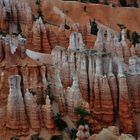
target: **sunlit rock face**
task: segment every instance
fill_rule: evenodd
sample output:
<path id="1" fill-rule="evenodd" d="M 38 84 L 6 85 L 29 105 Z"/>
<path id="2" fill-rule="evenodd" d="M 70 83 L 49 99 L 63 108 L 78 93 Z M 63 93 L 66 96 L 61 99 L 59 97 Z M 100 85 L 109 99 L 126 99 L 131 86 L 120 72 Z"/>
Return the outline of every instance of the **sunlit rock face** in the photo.
<path id="1" fill-rule="evenodd" d="M 60 25 L 58 36 L 58 44 L 63 47 L 66 48 L 68 47 L 68 36 L 67 38 L 66 33 L 64 25 Z"/>
<path id="2" fill-rule="evenodd" d="M 73 76 L 73 82 L 71 87 L 67 89 L 67 93 L 68 91 L 67 96 L 67 98 L 66 96 L 67 100 L 68 114 L 71 118 L 73 121 L 77 120 L 77 117 L 74 112 L 75 112 L 75 108 L 82 106 L 83 99 L 82 98 L 79 88 L 78 81 L 78 77 L 77 73 L 74 73 Z"/>
<path id="3" fill-rule="evenodd" d="M 45 105 L 42 106 L 43 114 L 43 118 L 45 126 L 51 134 L 52 133 L 56 130 L 54 129 L 55 127 L 55 126 L 53 118 L 52 106 L 51 106 L 49 97 L 47 96 L 46 98 Z"/>
<path id="4" fill-rule="evenodd" d="M 30 129 L 31 129 L 36 132 L 40 132 L 43 122 L 40 104 L 45 100 L 44 97 L 44 91 L 47 90 L 46 67 L 46 65 L 45 65 L 40 62 L 33 60 L 26 55 L 26 50 L 25 45 L 26 39 L 20 35 L 19 36 L 11 35 L 5 35 L 7 36 L 1 38 L 1 64 L 0 69 L 1 73 L 0 78 L 1 83 L 0 86 L 1 93 L 0 94 L 0 110 L 2 111 L 0 116 L 2 131 L 3 129 L 4 133 L 13 136 L 26 136 L 30 134 Z M 33 91 L 36 95 L 36 98 L 32 96 Z M 3 116 L 6 112 L 5 119 Z M 29 93 L 30 90 L 32 93 Z M 27 90 L 28 88 L 28 92 L 26 92 Z M 7 110 L 6 108 L 5 106 L 7 106 Z"/>
<path id="5" fill-rule="evenodd" d="M 73 24 L 72 27 L 71 31 L 72 29 L 72 31 L 69 37 L 69 45 L 68 49 L 71 50 L 84 50 L 85 46 L 83 36 L 82 36 L 84 33 L 84 31 L 82 35 L 82 33 L 81 28 L 79 24 Z"/>
<path id="6" fill-rule="evenodd" d="M 41 113 L 40 110 L 39 106 L 37 105 L 36 98 L 30 93 L 28 89 L 27 90 L 25 94 L 25 103 L 27 114 L 30 124 L 31 129 L 35 131 L 36 132 L 40 132 L 41 128 L 41 119 L 39 114 Z"/>
<path id="7" fill-rule="evenodd" d="M 98 140 L 102 139 L 109 140 L 107 139 L 118 140 L 137 140 L 130 134 L 123 134 L 125 133 L 120 134 L 119 132 L 119 128 L 115 126 L 110 126 L 107 128 L 103 128 L 98 134 L 94 134 L 89 137 L 89 140 Z"/>
<path id="8" fill-rule="evenodd" d="M 67 88 L 72 81 L 71 76 L 72 78 L 73 73 L 78 72 L 78 77 L 79 89 L 83 99 L 89 103 L 90 109 L 94 114 L 93 121 L 97 120 L 99 124 L 102 123 L 105 127 L 109 125 L 115 124 L 115 120 L 120 120 L 120 129 L 124 132 L 129 133 L 133 133 L 135 129 L 135 125 L 134 120 L 132 113 L 133 108 L 137 112 L 139 112 L 139 106 L 138 83 L 138 78 L 134 75 L 137 75 L 139 67 L 138 65 L 139 63 L 136 55 L 133 48 L 132 48 L 131 52 L 131 56 L 124 56 L 124 47 L 128 50 L 126 47 L 128 47 L 123 32 L 122 39 L 121 43 L 118 39 L 118 35 L 115 33 L 109 30 L 108 33 L 109 36 L 106 41 L 103 45 L 101 50 L 95 49 L 98 51 L 92 51 L 87 49 L 81 50 L 76 50 L 64 49 L 58 46 L 57 49 L 54 49 L 52 54 L 54 62 L 57 68 L 59 68 L 62 73 L 61 79 L 63 87 Z M 66 100 L 66 104 L 68 107 L 68 113 L 72 119 L 76 117 L 72 114 L 73 104 L 72 105 L 73 98 L 69 88 L 68 88 L 66 94 L 70 97 Z M 121 94 L 124 93 L 124 86 L 127 94 L 132 97 L 126 96 L 125 102 Z M 94 121 L 93 126 L 98 131 L 99 129 Z M 135 79 L 137 82 L 134 86 L 131 82 Z M 129 105 L 128 101 L 133 103 L 134 107 Z M 106 40 L 103 35 L 99 40 Z M 118 118 L 115 116 L 116 112 L 120 114 Z M 122 123 L 125 116 L 126 123 Z M 130 128 L 126 127 L 129 122 Z M 122 80 L 125 76 L 125 80 L 123 83 Z M 97 47 L 98 45 L 102 45 L 97 43 L 96 43 Z M 124 110 L 126 114 L 123 114 Z M 65 75 L 65 78 L 62 76 Z M 126 106 L 127 112 L 125 109 Z M 97 40 L 98 43 L 98 37 Z M 135 93 L 134 91 L 135 88 Z"/>
<path id="9" fill-rule="evenodd" d="M 70 60 L 68 58 L 68 52 L 67 51 L 63 51 L 62 54 L 62 70 L 60 75 L 62 76 L 60 76 L 63 82 L 62 84 L 63 84 L 64 89 L 66 89 L 69 85 L 70 87 L 70 73 L 71 67 L 69 67 L 69 64 Z M 74 62 L 73 63 L 74 65 Z"/>
<path id="10" fill-rule="evenodd" d="M 140 101 L 139 98 L 140 98 L 139 95 L 139 87 L 138 74 L 136 69 L 138 69 L 135 67 L 139 67 L 137 65 L 137 58 L 134 56 L 133 56 L 129 58 L 129 71 L 127 75 L 127 79 L 128 79 L 127 81 L 129 86 L 128 87 L 129 91 L 131 94 L 130 96 L 132 99 L 133 108 L 135 112 L 139 112 Z"/>
<path id="11" fill-rule="evenodd" d="M 78 131 L 76 135 L 78 137 L 74 140 L 79 140 L 88 139 L 90 135 L 89 130 L 89 129 L 88 125 L 82 126 L 84 125 L 80 125 L 78 128 Z"/>
<path id="12" fill-rule="evenodd" d="M 23 135 L 28 135 L 29 133 L 29 128 L 27 120 L 27 117 L 25 111 L 25 107 L 22 94 L 21 91 L 20 85 L 21 81 L 21 77 L 17 75 L 15 76 L 11 76 L 9 79 L 10 93 L 8 97 L 7 112 L 7 117 L 6 128 L 10 130 L 13 134 L 18 136 Z"/>
<path id="13" fill-rule="evenodd" d="M 59 111 L 62 116 L 64 116 L 64 115 L 66 111 L 66 110 L 65 103 L 66 105 L 65 98 L 65 91 L 61 82 L 60 75 L 60 71 L 58 70 L 56 70 L 55 79 L 55 94 L 58 105 Z"/>
<path id="14" fill-rule="evenodd" d="M 104 38 L 105 40 L 104 36 L 105 32 L 102 28 L 99 28 L 99 30 L 97 34 L 97 38 L 95 42 L 94 47 L 97 51 L 103 51 L 104 47 L 105 43 L 104 45 L 105 42 Z"/>
<path id="15" fill-rule="evenodd" d="M 79 78 L 78 77 L 79 81 L 79 87 L 83 98 L 87 101 L 88 101 L 88 92 L 89 94 L 88 87 L 88 77 L 87 73 L 88 75 L 87 70 L 87 65 L 86 56 L 85 55 L 81 55 L 81 61 L 80 65 Z"/>
<path id="16" fill-rule="evenodd" d="M 119 107 L 120 121 L 121 129 L 124 130 L 125 133 L 133 133 L 135 130 L 135 125 L 134 120 L 132 114 L 132 108 L 128 93 L 129 93 L 128 90 L 127 82 L 126 81 L 126 77 L 124 76 L 122 77 L 118 77 L 119 81 L 119 90 L 120 94 L 119 101 Z M 129 124 L 129 128 L 128 126 Z"/>
<path id="17" fill-rule="evenodd" d="M 126 31 L 124 28 L 121 33 L 121 39 L 122 37 L 121 43 L 123 48 L 124 54 L 124 59 L 127 64 L 130 56 L 130 45 L 129 47 L 130 43 L 127 39 L 126 36 Z"/>
<path id="18" fill-rule="evenodd" d="M 89 134 L 89 129 L 100 134 L 91 136 L 92 139 L 99 140 L 103 138 L 110 139 L 134 139 L 129 135 L 119 134 L 119 130 L 124 133 L 129 133 L 134 134 L 139 131 L 139 125 L 136 118 L 140 112 L 140 43 L 133 45 L 127 38 L 126 29 L 122 29 L 120 33 L 110 28 L 111 26 L 105 26 L 98 21 L 97 22 L 98 31 L 97 36 L 91 34 L 91 27 L 90 22 L 85 22 L 84 18 L 78 23 L 74 23 L 82 19 L 80 17 L 75 18 L 76 14 L 71 16 L 71 11 L 65 9 L 69 7 L 67 4 L 59 2 L 58 7 L 52 8 L 55 1 L 49 1 L 48 6 L 45 0 L 42 0 L 41 7 L 43 16 L 39 16 L 38 5 L 33 1 L 1 0 L 0 3 L 0 137 L 2 131 L 5 135 L 18 136 L 23 136 L 28 135 L 33 132 L 42 134 L 42 129 L 48 133 L 52 134 L 55 130 L 54 115 L 59 112 L 63 118 L 69 119 L 74 123 L 79 120 L 79 116 L 75 114 L 75 108 L 80 107 L 91 113 L 86 119 L 91 126 L 83 126 L 78 128 L 77 139 L 90 139 Z M 92 13 L 89 17 L 90 3 L 86 8 L 82 2 L 82 5 L 77 2 L 72 5 L 78 11 L 78 7 L 87 18 L 92 18 Z M 117 6 L 121 3 L 113 0 L 108 3 Z M 115 124 L 120 128 L 112 127 L 108 127 Z M 75 7 L 77 3 L 80 5 Z M 92 4 L 94 6 L 101 6 Z M 107 128 L 102 130 L 103 127 Z"/>
<path id="19" fill-rule="evenodd" d="M 72 34 L 71 32 L 70 39 L 69 43 L 70 41 L 69 48 L 69 49 L 74 50 L 82 50 L 84 47 L 83 38 L 82 40 L 82 35 L 81 34 L 77 32 L 73 32 Z"/>
<path id="20" fill-rule="evenodd" d="M 34 23 L 32 31 L 33 33 L 33 38 L 32 42 L 33 46 L 31 49 L 37 52 L 51 53 L 50 52 L 51 48 L 48 40 L 47 30 L 45 25 L 43 23 L 42 19 L 40 18 Z"/>

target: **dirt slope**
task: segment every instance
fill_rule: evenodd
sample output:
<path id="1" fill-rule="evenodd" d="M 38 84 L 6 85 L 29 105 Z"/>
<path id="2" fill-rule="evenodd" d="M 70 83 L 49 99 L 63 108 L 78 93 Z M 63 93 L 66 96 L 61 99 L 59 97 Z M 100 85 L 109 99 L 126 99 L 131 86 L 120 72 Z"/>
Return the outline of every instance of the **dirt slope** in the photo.
<path id="1" fill-rule="evenodd" d="M 46 4 L 46 0 L 43 0 L 43 12 L 46 19 L 51 22 L 56 24 L 60 24 L 64 22 L 65 20 L 65 15 L 68 22 L 78 22 L 82 24 L 88 23 L 89 19 L 95 19 L 103 24 L 112 28 L 116 30 L 120 30 L 119 29 L 117 25 L 118 23 L 121 24 L 125 25 L 127 28 L 133 31 L 136 31 L 140 33 L 140 8 L 134 8 L 126 7 L 128 8 L 120 7 L 114 7 L 97 4 L 85 4 L 77 2 L 66 2 L 59 0 L 47 0 L 47 2 Z M 84 12 L 84 6 L 86 6 L 86 8 L 87 12 Z"/>

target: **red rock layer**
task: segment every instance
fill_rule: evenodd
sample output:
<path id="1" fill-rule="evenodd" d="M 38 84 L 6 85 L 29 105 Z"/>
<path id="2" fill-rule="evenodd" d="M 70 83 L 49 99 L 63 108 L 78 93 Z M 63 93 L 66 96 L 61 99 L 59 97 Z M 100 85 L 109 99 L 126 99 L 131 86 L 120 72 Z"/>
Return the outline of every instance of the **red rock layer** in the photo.
<path id="1" fill-rule="evenodd" d="M 46 104 L 42 106 L 43 116 L 44 121 L 45 125 L 45 126 L 48 130 L 50 133 L 54 132 L 55 125 L 54 124 L 52 110 L 52 106 L 51 106 L 49 97 L 47 95 L 46 100 Z"/>
<path id="2" fill-rule="evenodd" d="M 68 59 L 68 51 L 67 53 L 64 49 L 64 51 L 62 51 L 62 64 L 61 77 L 62 83 L 65 90 L 69 85 L 70 87 L 70 69 Z"/>
<path id="3" fill-rule="evenodd" d="M 22 77 L 23 89 L 23 93 L 25 94 L 26 93 L 26 89 L 30 88 L 28 87 L 29 83 L 29 70 L 27 66 L 24 67 L 21 67 L 20 70 L 21 75 L 25 75 Z"/>
<path id="4" fill-rule="evenodd" d="M 41 119 L 39 115 L 40 111 L 39 111 L 40 109 L 36 102 L 36 97 L 34 96 L 27 90 L 26 94 L 25 92 L 25 98 L 24 96 L 25 102 L 25 104 L 28 118 L 31 129 L 36 132 L 40 132 L 41 128 L 41 123 L 40 121 Z"/>
<path id="5" fill-rule="evenodd" d="M 51 49 L 56 48 L 54 47 L 58 45 L 58 41 L 57 36 L 54 31 L 53 32 L 50 28 L 49 35 L 49 42 L 51 46 Z"/>
<path id="6" fill-rule="evenodd" d="M 93 111 L 96 119 L 102 121 L 100 122 L 108 123 L 112 123 L 114 118 L 113 107 L 113 103 L 111 95 L 111 91 L 109 86 L 108 81 L 106 76 L 102 77 L 99 77 L 95 76 L 94 92 L 95 96 L 94 101 L 94 106 Z"/>
<path id="7" fill-rule="evenodd" d="M 42 24 L 41 26 L 42 38 L 42 52 L 45 53 L 49 53 L 50 54 L 51 53 L 51 49 L 48 38 L 48 35 L 45 25 Z"/>
<path id="8" fill-rule="evenodd" d="M 136 43 L 135 50 L 136 55 L 140 57 L 140 43 L 138 43 L 137 45 Z"/>
<path id="9" fill-rule="evenodd" d="M 33 47 L 32 49 L 34 50 L 32 51 L 41 52 L 42 48 L 41 47 L 41 32 L 40 25 L 39 21 L 38 21 L 34 23 L 33 28 L 33 37 L 32 41 Z"/>
<path id="10" fill-rule="evenodd" d="M 93 111 L 95 119 L 100 120 L 102 120 L 102 115 L 101 111 L 102 107 L 101 102 L 100 87 L 99 82 L 99 77 L 95 75 L 94 86 L 94 104 Z"/>
<path id="11" fill-rule="evenodd" d="M 75 52 L 73 51 L 69 51 L 68 54 L 69 57 L 68 58 L 70 71 L 70 84 L 72 84 L 72 78 L 73 74 L 76 70 L 75 57 Z M 81 64 L 81 63 L 77 64 L 79 65 L 79 69 Z M 80 57 L 80 59 L 81 59 L 81 58 Z"/>
<path id="12" fill-rule="evenodd" d="M 61 84 L 60 74 L 59 70 L 56 70 L 56 73 L 55 78 L 56 76 L 55 83 L 55 95 L 58 105 L 60 113 L 62 116 L 65 114 L 66 110 L 65 111 L 66 107 L 65 109 L 65 103 L 64 92 L 66 91 L 64 91 L 62 83 Z"/>
<path id="13" fill-rule="evenodd" d="M 89 82 L 90 90 L 90 97 L 89 104 L 90 102 L 90 107 L 93 108 L 94 98 L 94 80 L 95 74 L 95 70 L 94 65 L 95 67 L 94 62 L 94 58 L 91 56 L 89 56 L 88 62 L 89 60 L 88 73 Z"/>
<path id="14" fill-rule="evenodd" d="M 100 92 L 101 98 L 101 105 L 102 117 L 102 121 L 108 123 L 112 123 L 114 118 L 113 105 L 113 103 L 111 95 L 111 91 L 109 85 L 108 80 L 106 76 L 102 77 L 104 78 L 100 78 L 100 88 L 101 94 Z"/>
<path id="15" fill-rule="evenodd" d="M 80 107 L 81 107 L 83 103 L 83 99 L 81 95 L 78 83 L 78 77 L 77 73 L 74 73 L 73 76 L 73 82 L 71 87 L 67 89 L 66 97 L 68 112 L 69 117 L 70 115 L 71 120 L 75 121 L 77 120 L 77 116 L 75 114 L 75 108 Z"/>
<path id="16" fill-rule="evenodd" d="M 119 110 L 120 126 L 122 131 L 126 133 L 133 133 L 135 130 L 135 125 L 133 117 L 132 107 L 131 104 L 128 93 L 128 88 L 126 80 L 126 77 L 120 77 L 118 78 L 119 82 L 119 94 L 120 92 L 119 99 Z"/>
<path id="17" fill-rule="evenodd" d="M 112 97 L 114 110 L 116 110 L 117 112 L 118 108 L 118 90 L 116 78 L 114 75 L 112 75 L 108 77 L 109 86 L 111 91 L 111 95 Z"/>
<path id="18" fill-rule="evenodd" d="M 140 100 L 139 89 L 139 85 L 137 75 L 133 75 L 129 74 L 127 76 L 127 82 L 129 86 L 128 87 L 131 99 L 132 104 L 132 108 L 133 108 L 135 112 L 139 113 L 140 111 Z"/>
<path id="19" fill-rule="evenodd" d="M 4 50 L 3 46 L 2 39 L 0 39 L 0 62 L 3 60 L 4 56 Z"/>
<path id="20" fill-rule="evenodd" d="M 25 107 L 21 91 L 20 87 L 21 77 L 17 75 L 15 76 L 11 76 L 9 79 L 10 93 L 8 97 L 7 111 L 6 128 L 10 130 L 12 133 L 12 134 L 16 136 L 27 135 L 29 134 L 29 128 L 26 115 L 25 111 Z"/>
<path id="21" fill-rule="evenodd" d="M 88 81 L 87 66 L 86 56 L 84 55 L 81 56 L 81 61 L 79 75 L 79 79 L 78 77 L 79 81 L 79 85 L 80 91 L 82 95 L 83 99 L 86 99 L 84 100 L 89 101 L 89 94 L 88 96 L 89 92 Z"/>
<path id="22" fill-rule="evenodd" d="M 58 44 L 63 47 L 66 48 L 68 47 L 68 39 L 65 33 L 65 29 L 62 28 L 64 27 L 60 28 L 58 36 Z"/>
<path id="23" fill-rule="evenodd" d="M 90 35 L 86 35 L 86 39 L 85 40 L 87 41 L 85 41 L 87 48 L 92 49 L 94 46 L 95 40 L 95 36 Z"/>

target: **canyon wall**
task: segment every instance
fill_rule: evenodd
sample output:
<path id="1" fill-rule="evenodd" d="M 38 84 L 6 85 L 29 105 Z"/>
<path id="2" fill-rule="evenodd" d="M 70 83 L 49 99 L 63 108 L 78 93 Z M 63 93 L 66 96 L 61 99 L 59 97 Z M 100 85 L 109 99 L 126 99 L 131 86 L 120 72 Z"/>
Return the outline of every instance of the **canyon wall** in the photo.
<path id="1" fill-rule="evenodd" d="M 53 109 L 53 104 L 49 95 L 52 95 L 58 107 L 59 112 L 63 117 L 68 116 L 74 123 L 80 118 L 75 113 L 75 108 L 81 107 L 91 114 L 88 119 L 91 128 L 94 132 L 98 132 L 103 128 L 116 124 L 121 132 L 139 135 L 139 122 L 135 118 L 140 112 L 140 47 L 139 43 L 134 46 L 126 37 L 126 31 L 124 28 L 120 33 L 108 26 L 103 25 L 103 23 L 97 22 L 98 30 L 97 36 L 91 34 L 91 27 L 89 23 L 82 21 L 79 16 L 79 23 L 75 23 L 76 20 L 72 20 L 78 14 L 66 16 L 60 9 L 62 5 L 62 1 L 54 9 L 56 16 L 50 16 L 52 7 L 55 2 L 50 1 L 49 6 L 42 0 L 42 10 L 44 15 L 44 18 L 40 16 L 37 19 L 33 20 L 32 15 L 36 16 L 38 7 L 32 0 L 29 4 L 25 1 L 20 2 L 15 0 L 9 1 L 4 0 L 0 2 L 0 77 L 0 123 L 0 135 L 21 136 L 28 136 L 31 130 L 37 133 L 41 132 L 42 128 L 45 128 L 49 133 L 53 134 L 56 127 L 53 118 L 55 113 Z M 85 19 L 89 19 L 90 16 L 95 17 L 90 13 L 90 9 L 96 5 L 88 5 L 89 11 L 89 16 L 85 15 Z M 55 25 L 48 20 L 45 22 L 46 19 L 52 19 L 53 22 L 58 19 Z M 82 9 L 84 5 L 79 4 L 77 8 Z M 64 24 L 65 15 L 68 23 L 70 24 Z M 68 3 L 65 4 L 63 9 L 67 8 Z M 58 11 L 62 14 L 58 16 L 57 13 Z M 45 15 L 49 8 L 50 12 Z M 74 12 L 74 8 L 70 11 Z M 63 19 L 59 17 L 64 17 Z"/>

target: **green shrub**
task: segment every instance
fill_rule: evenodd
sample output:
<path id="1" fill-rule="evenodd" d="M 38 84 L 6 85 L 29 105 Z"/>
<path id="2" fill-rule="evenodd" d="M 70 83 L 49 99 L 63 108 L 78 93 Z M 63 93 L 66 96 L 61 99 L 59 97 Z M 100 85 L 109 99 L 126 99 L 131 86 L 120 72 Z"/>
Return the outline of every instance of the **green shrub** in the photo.
<path id="1" fill-rule="evenodd" d="M 81 0 L 81 2 L 85 3 L 89 0 Z"/>
<path id="2" fill-rule="evenodd" d="M 61 135 L 56 135 L 52 136 L 50 140 L 63 140 L 63 136 Z"/>
<path id="3" fill-rule="evenodd" d="M 132 31 L 131 37 L 131 41 L 134 46 L 138 43 L 140 43 L 140 36 L 135 30 L 133 33 Z"/>
<path id="4" fill-rule="evenodd" d="M 123 5 L 124 7 L 128 5 L 127 4 L 126 0 L 119 0 L 122 7 Z"/>
<path id="5" fill-rule="evenodd" d="M 99 0 L 89 0 L 89 2 L 94 3 L 99 3 Z"/>
<path id="6" fill-rule="evenodd" d="M 104 0 L 104 4 L 107 5 L 109 5 L 108 0 Z"/>
<path id="7" fill-rule="evenodd" d="M 119 26 L 120 30 L 121 30 L 126 28 L 127 27 L 122 24 L 116 24 Z"/>
<path id="8" fill-rule="evenodd" d="M 17 25 L 18 34 L 22 33 L 21 25 L 20 24 L 18 20 Z"/>
<path id="9" fill-rule="evenodd" d="M 21 140 L 19 138 L 15 137 L 11 137 L 10 140 Z"/>
<path id="10" fill-rule="evenodd" d="M 35 4 L 36 2 L 36 5 L 41 5 L 41 0 L 36 0 Z"/>
<path id="11" fill-rule="evenodd" d="M 80 115 L 81 118 L 85 117 L 89 115 L 90 115 L 90 113 L 86 111 L 86 110 L 81 107 L 77 107 L 76 109 L 75 107 L 75 113 L 76 115 Z"/>
<path id="12" fill-rule="evenodd" d="M 0 31 L 0 35 L 5 36 L 6 36 L 6 33 L 2 31 Z"/>
<path id="13" fill-rule="evenodd" d="M 46 89 L 44 93 L 45 97 L 48 95 L 52 105 L 53 101 L 55 101 L 55 97 L 54 96 L 50 91 L 50 86 L 48 86 L 47 91 Z"/>
<path id="14" fill-rule="evenodd" d="M 91 27 L 91 34 L 96 35 L 97 35 L 98 29 L 97 24 L 94 18 L 94 21 L 90 21 Z"/>
<path id="15" fill-rule="evenodd" d="M 44 18 L 41 8 L 41 0 L 36 0 L 36 2 L 35 2 L 38 7 L 37 14 L 38 12 L 37 18 L 41 17 L 43 21 L 43 16 Z M 35 17 L 34 19 L 35 15 L 33 18 L 34 21 Z"/>
<path id="16" fill-rule="evenodd" d="M 83 125 L 89 125 L 88 121 L 84 118 L 80 118 L 76 123 L 76 125 L 77 127 L 81 125 L 85 126 Z"/>
<path id="17" fill-rule="evenodd" d="M 57 126 L 58 130 L 63 131 L 66 127 L 67 129 L 67 123 L 62 119 L 60 114 L 56 114 L 58 115 L 54 116 L 55 125 Z"/>
<path id="18" fill-rule="evenodd" d="M 76 123 L 77 126 L 81 125 L 85 125 L 89 123 L 88 122 L 85 118 L 85 117 L 90 115 L 90 113 L 86 111 L 86 110 L 81 107 L 77 107 L 76 109 L 75 107 L 75 114 L 80 116 L 80 118 Z"/>
<path id="19" fill-rule="evenodd" d="M 70 130 L 70 134 L 69 132 L 71 140 L 75 140 L 76 138 L 77 130 L 73 128 Z"/>
<path id="20" fill-rule="evenodd" d="M 127 35 L 127 39 L 131 40 L 131 34 L 130 30 L 127 29 L 127 33 L 126 31 Z"/>
<path id="21" fill-rule="evenodd" d="M 39 134 L 34 134 L 33 136 L 32 134 L 29 140 L 46 140 L 38 135 L 41 135 Z"/>
<path id="22" fill-rule="evenodd" d="M 10 12 L 6 11 L 6 21 L 8 21 L 8 22 L 12 20 L 12 16 Z"/>

